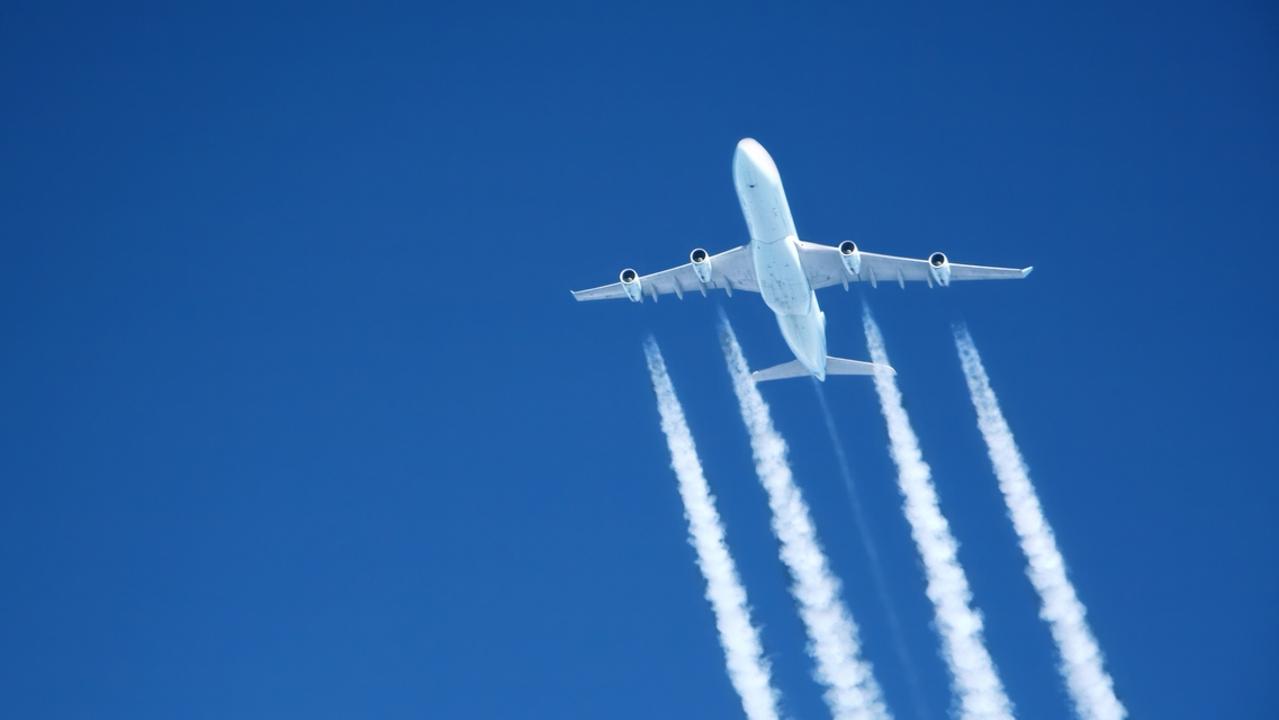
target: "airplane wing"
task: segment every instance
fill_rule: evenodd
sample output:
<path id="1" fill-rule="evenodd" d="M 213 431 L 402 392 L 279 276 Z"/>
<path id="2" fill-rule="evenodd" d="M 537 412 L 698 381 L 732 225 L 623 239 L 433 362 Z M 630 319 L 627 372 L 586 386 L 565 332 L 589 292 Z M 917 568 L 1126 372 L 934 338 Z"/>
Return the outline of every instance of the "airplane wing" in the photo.
<path id="1" fill-rule="evenodd" d="M 629 275 L 632 279 L 626 282 L 618 282 L 572 293 L 577 301 L 629 298 L 639 303 L 646 296 L 656 301 L 660 295 L 674 294 L 682 300 L 685 293 L 698 292 L 704 295 L 708 289 L 722 289 L 731 295 L 733 290 L 758 292 L 753 263 L 746 246 L 740 246 L 712 256 L 700 250 L 703 261 L 691 262 L 666 270 L 641 276 L 628 269 L 623 271 L 623 276 Z M 702 275 L 708 279 L 703 283 Z"/>
<path id="2" fill-rule="evenodd" d="M 860 251 L 850 241 L 837 246 L 800 242 L 800 258 L 813 289 L 859 282 L 870 282 L 873 287 L 882 282 L 899 283 L 903 288 L 906 282 L 927 282 L 930 287 L 934 284 L 947 285 L 953 281 L 1019 279 L 1028 276 L 1034 267 L 1019 269 L 952 263 L 941 253 L 936 253 L 925 259 L 906 258 Z"/>

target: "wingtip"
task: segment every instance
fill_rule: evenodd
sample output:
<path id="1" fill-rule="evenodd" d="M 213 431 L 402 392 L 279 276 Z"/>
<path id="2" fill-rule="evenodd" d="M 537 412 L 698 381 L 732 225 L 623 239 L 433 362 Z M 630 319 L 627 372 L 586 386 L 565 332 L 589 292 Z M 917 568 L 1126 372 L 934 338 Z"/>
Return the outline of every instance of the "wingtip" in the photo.
<path id="1" fill-rule="evenodd" d="M 579 291 L 574 291 L 570 290 L 570 293 L 575 300 L 579 302 L 583 301 L 579 295 Z"/>
<path id="2" fill-rule="evenodd" d="M 1034 266 L 1029 266 L 1021 270 L 1022 275 L 1023 279 L 1032 273 L 1034 269 Z"/>

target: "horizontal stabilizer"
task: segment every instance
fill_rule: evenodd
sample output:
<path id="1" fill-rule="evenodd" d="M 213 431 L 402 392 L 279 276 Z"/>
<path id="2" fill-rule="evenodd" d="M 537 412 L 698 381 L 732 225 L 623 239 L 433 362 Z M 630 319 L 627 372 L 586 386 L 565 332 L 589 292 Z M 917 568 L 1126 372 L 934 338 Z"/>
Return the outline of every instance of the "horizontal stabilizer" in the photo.
<path id="1" fill-rule="evenodd" d="M 859 361 L 833 357 L 828 356 L 826 360 L 826 371 L 828 375 L 873 375 L 877 368 L 885 370 L 891 375 L 895 375 L 895 370 L 888 365 L 877 365 L 871 362 Z"/>
<path id="2" fill-rule="evenodd" d="M 752 372 L 752 378 L 757 382 L 811 376 L 811 371 L 797 360 L 793 360 L 773 367 L 758 371 Z"/>
<path id="3" fill-rule="evenodd" d="M 826 375 L 873 375 L 877 368 L 882 368 L 890 374 L 896 374 L 890 366 L 827 356 L 826 361 Z M 809 369 L 797 360 L 793 360 L 782 364 L 752 373 L 752 378 L 757 382 L 812 376 L 814 374 Z"/>

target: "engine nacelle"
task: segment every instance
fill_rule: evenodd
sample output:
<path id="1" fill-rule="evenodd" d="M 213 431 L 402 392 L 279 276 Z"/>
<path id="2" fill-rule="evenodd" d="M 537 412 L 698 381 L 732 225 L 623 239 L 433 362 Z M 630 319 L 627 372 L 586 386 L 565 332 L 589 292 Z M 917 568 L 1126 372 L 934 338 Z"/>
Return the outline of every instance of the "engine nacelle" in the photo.
<path id="1" fill-rule="evenodd" d="M 941 252 L 934 252 L 928 257 L 929 270 L 933 278 L 939 286 L 946 287 L 950 284 L 951 274 L 950 264 L 946 255 Z"/>
<path id="2" fill-rule="evenodd" d="M 625 268 L 619 275 L 619 279 L 629 299 L 633 302 L 642 302 L 642 284 L 636 270 L 629 268 Z"/>
<path id="3" fill-rule="evenodd" d="M 854 242 L 849 240 L 845 240 L 838 246 L 840 257 L 845 269 L 851 277 L 860 277 L 861 258 L 860 251 Z"/>
<path id="4" fill-rule="evenodd" d="M 689 257 L 698 280 L 705 285 L 711 283 L 711 264 L 707 251 L 701 248 L 696 248 L 691 252 Z"/>

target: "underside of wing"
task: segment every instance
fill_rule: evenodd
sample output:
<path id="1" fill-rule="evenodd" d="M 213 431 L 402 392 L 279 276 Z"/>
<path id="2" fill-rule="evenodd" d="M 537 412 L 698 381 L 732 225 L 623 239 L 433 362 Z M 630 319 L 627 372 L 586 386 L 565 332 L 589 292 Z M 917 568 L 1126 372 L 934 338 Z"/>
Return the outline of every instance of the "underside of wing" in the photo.
<path id="1" fill-rule="evenodd" d="M 1022 279 L 1034 269 L 1030 267 L 1020 269 L 951 263 L 945 254 L 939 252 L 922 259 L 899 257 L 861 251 L 852 241 L 845 241 L 837 247 L 805 242 L 801 244 L 801 259 L 810 282 L 815 289 L 838 285 L 848 286 L 856 282 L 868 282 L 874 287 L 883 282 L 894 283 L 904 287 L 907 282 L 923 282 L 932 285 L 947 286 L 953 281 L 1008 279 Z"/>
<path id="2" fill-rule="evenodd" d="M 692 252 L 689 262 L 673 268 L 642 276 L 630 269 L 623 270 L 617 282 L 583 291 L 573 291 L 573 296 L 579 301 L 627 298 L 635 302 L 641 302 L 647 297 L 655 301 L 662 295 L 674 294 L 681 299 L 688 293 L 706 294 L 712 290 L 723 290 L 730 294 L 735 290 L 759 292 L 750 255 L 744 245 L 712 256 L 699 249 Z"/>

